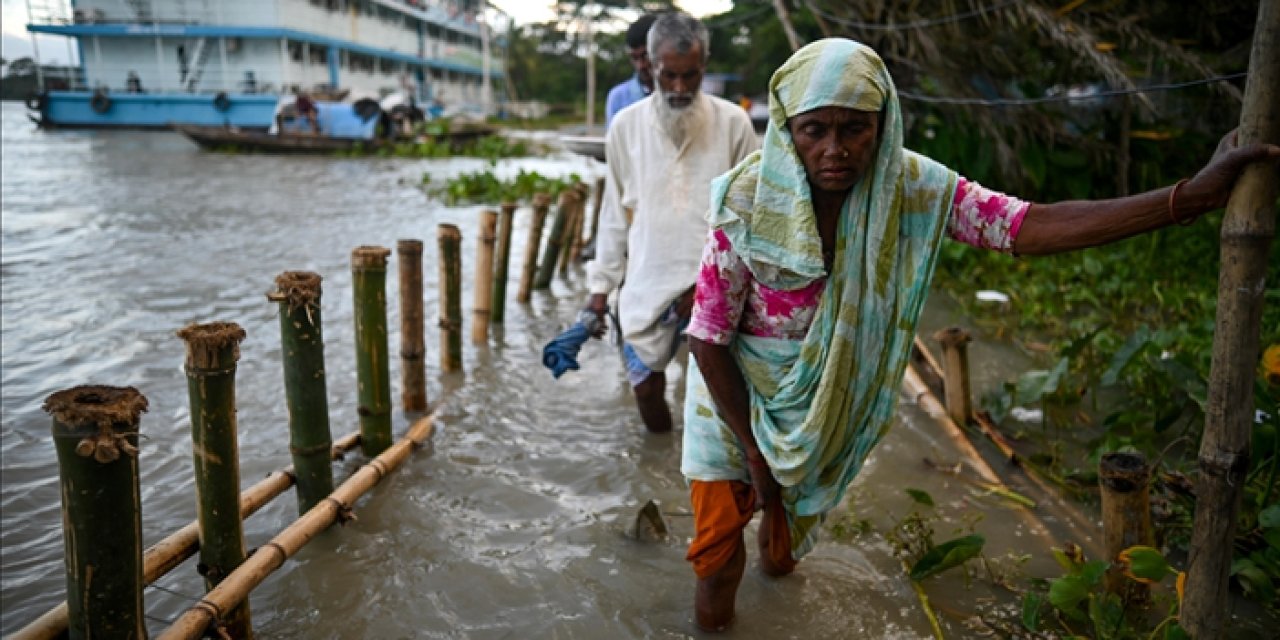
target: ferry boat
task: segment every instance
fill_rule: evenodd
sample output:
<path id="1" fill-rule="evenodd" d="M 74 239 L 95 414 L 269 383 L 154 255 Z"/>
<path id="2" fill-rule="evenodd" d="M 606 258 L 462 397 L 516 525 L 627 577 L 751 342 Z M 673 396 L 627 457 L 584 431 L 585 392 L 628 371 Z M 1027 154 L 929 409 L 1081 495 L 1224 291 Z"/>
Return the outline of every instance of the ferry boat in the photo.
<path id="1" fill-rule="evenodd" d="M 79 51 L 79 75 L 68 89 L 45 88 L 26 100 L 35 121 L 49 127 L 167 128 L 175 124 L 218 126 L 257 130 L 270 129 L 279 105 L 301 91 L 323 99 L 370 99 L 382 101 L 396 95 L 430 113 L 468 112 L 487 116 L 496 98 L 502 100 L 502 40 L 490 44 L 489 31 L 477 17 L 484 0 L 28 0 L 29 33 L 70 37 Z"/>

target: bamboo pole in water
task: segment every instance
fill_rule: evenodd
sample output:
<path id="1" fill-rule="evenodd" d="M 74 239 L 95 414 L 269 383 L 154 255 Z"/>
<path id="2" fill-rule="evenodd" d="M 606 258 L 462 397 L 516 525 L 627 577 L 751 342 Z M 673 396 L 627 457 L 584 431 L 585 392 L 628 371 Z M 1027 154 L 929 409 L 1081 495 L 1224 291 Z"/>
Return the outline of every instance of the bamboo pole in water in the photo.
<path id="1" fill-rule="evenodd" d="M 1106 574 L 1105 582 L 1108 592 L 1121 596 L 1126 604 L 1142 605 L 1149 601 L 1150 590 L 1148 586 L 1125 577 L 1123 569 L 1117 563 L 1121 552 L 1135 545 L 1153 546 L 1154 539 L 1150 515 L 1149 486 L 1151 470 L 1142 454 L 1113 452 L 1104 454 L 1099 464 L 1099 479 L 1106 560 L 1112 563 Z"/>
<path id="2" fill-rule="evenodd" d="M 536 193 L 533 199 L 532 216 L 528 238 L 526 243 L 520 283 L 517 295 L 517 301 L 521 303 L 529 303 L 537 268 L 537 259 L 550 202 L 549 196 L 544 193 Z"/>
<path id="3" fill-rule="evenodd" d="M 196 553 L 199 547 L 199 520 L 189 523 L 142 552 L 143 582 L 148 585 L 153 583 Z M 263 480 L 245 490 L 240 496 L 240 512 L 242 520 L 248 518 L 272 500 L 294 485 L 293 468 L 289 467 L 271 473 Z M 65 600 L 11 636 L 8 640 L 52 640 L 65 636 L 68 629 L 68 606 Z M 353 432 L 333 443 L 332 459 L 341 458 L 345 452 L 359 445 L 359 432 Z"/>
<path id="4" fill-rule="evenodd" d="M 402 409 L 407 412 L 418 412 L 427 410 L 427 396 L 425 378 L 425 355 L 423 289 L 423 269 L 422 265 L 423 241 L 414 239 L 402 239 L 397 242 L 397 255 L 399 259 L 399 288 L 401 319 L 401 342 L 400 351 L 402 371 Z"/>
<path id="5" fill-rule="evenodd" d="M 304 513 L 333 490 L 333 474 L 331 460 L 332 438 L 328 411 L 321 312 L 321 275 L 306 271 L 285 271 L 275 279 L 276 289 L 267 295 L 268 300 L 278 303 L 282 344 L 282 357 L 290 436 L 290 450 L 297 480 L 297 506 L 299 514 Z"/>
<path id="6" fill-rule="evenodd" d="M 62 506 L 69 627 L 71 638 L 146 638 L 143 602 L 141 522 L 137 440 L 141 413 L 147 409 L 147 399 L 133 387 L 79 386 L 51 394 L 42 407 L 52 418 L 51 433 L 58 460 Z"/>
<path id="7" fill-rule="evenodd" d="M 439 224 L 438 229 L 439 261 L 440 329 L 441 370 L 445 372 L 461 371 L 463 367 L 461 333 L 462 318 L 461 297 L 461 233 L 454 224 Z"/>
<path id="8" fill-rule="evenodd" d="M 1275 234 L 1278 186 L 1274 161 L 1249 166 L 1235 184 L 1221 228 L 1221 253 L 1216 324 L 1204 431 L 1198 456 L 1200 470 L 1182 620 L 1184 628 L 1194 637 L 1204 639 L 1222 636 L 1228 612 L 1228 580 L 1232 562 L 1234 534 L 1251 453 L 1251 430 L 1254 417 L 1254 370 L 1259 357 L 1261 320 L 1270 247 Z M 1280 142 L 1280 2 L 1264 1 L 1259 4 L 1238 138 L 1240 144 Z"/>
<path id="9" fill-rule="evenodd" d="M 577 194 L 574 189 L 566 189 L 560 193 L 557 205 L 557 210 L 552 224 L 550 233 L 538 267 L 534 285 L 534 289 L 548 289 L 554 274 L 564 241 L 565 228 L 569 221 Z"/>
<path id="10" fill-rule="evenodd" d="M 949 416 L 958 425 L 968 425 L 972 415 L 970 378 L 967 351 L 967 345 L 972 339 L 971 335 L 960 327 L 950 327 L 936 332 L 932 337 L 942 345 L 944 356 L 944 370 L 945 380 L 944 385 L 945 403 Z"/>
<path id="11" fill-rule="evenodd" d="M 562 251 L 560 267 L 560 277 L 566 276 L 570 265 L 578 260 L 581 252 L 583 230 L 585 225 L 586 207 L 586 201 L 589 194 L 589 190 L 585 183 L 575 183 L 574 188 L 578 195 L 572 210 L 572 216 L 566 230 L 566 237 Z"/>
<path id="12" fill-rule="evenodd" d="M 201 603 L 188 610 L 159 636 L 160 640 L 192 639 L 199 638 L 214 620 L 217 612 L 246 599 L 250 592 L 304 545 L 338 519 L 348 517 L 351 506 L 385 476 L 401 464 L 410 452 L 429 438 L 433 429 L 433 416 L 427 416 L 414 423 L 404 437 L 359 469 L 327 498 L 257 550 L 241 567 L 205 596 Z"/>
<path id="13" fill-rule="evenodd" d="M 488 339 L 493 279 L 494 250 L 496 238 L 497 212 L 490 210 L 485 210 L 480 213 L 479 235 L 476 248 L 477 256 L 475 270 L 475 282 L 473 294 L 473 317 L 471 329 L 471 339 L 473 343 L 484 343 Z"/>
<path id="14" fill-rule="evenodd" d="M 185 370 L 187 374 L 200 538 L 200 571 L 204 578 L 206 590 L 213 589 L 246 558 L 242 521 L 239 512 L 240 477 L 238 459 L 235 378 L 240 344 L 246 334 L 239 325 L 228 321 L 188 325 L 176 333 L 186 344 Z M 223 610 L 219 622 L 233 638 L 253 638 L 249 604 L 245 601 Z"/>
<path id="15" fill-rule="evenodd" d="M 503 324 L 505 315 L 505 301 L 507 293 L 507 283 L 509 275 L 509 258 L 514 220 L 514 215 L 518 205 L 514 202 L 505 202 L 500 205 L 500 215 L 498 225 L 495 266 L 494 268 L 490 319 L 493 324 Z"/>
<path id="16" fill-rule="evenodd" d="M 391 445 L 391 409 L 385 288 L 386 262 L 391 250 L 376 246 L 361 246 L 353 250 L 351 258 L 355 312 L 355 331 L 357 364 L 358 410 L 361 433 L 361 446 L 365 456 L 376 456 Z"/>
<path id="17" fill-rule="evenodd" d="M 594 199 L 590 229 L 590 236 L 586 243 L 587 245 L 594 246 L 598 234 L 599 222 L 606 182 L 605 177 L 599 177 L 596 181 L 594 193 Z"/>

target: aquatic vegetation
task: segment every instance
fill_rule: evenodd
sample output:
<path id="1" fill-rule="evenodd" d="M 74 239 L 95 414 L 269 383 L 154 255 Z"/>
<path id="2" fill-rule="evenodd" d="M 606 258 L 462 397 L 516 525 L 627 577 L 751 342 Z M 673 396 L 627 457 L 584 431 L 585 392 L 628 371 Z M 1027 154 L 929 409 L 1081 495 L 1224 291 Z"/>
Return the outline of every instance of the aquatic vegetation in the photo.
<path id="1" fill-rule="evenodd" d="M 513 202 L 528 201 L 536 193 L 545 193 L 553 197 L 582 180 L 576 173 L 564 178 L 546 177 L 534 171 L 521 170 L 512 180 L 500 180 L 491 168 L 478 172 L 462 174 L 450 179 L 442 185 L 434 185 L 430 174 L 424 174 L 422 183 L 429 195 L 443 199 L 450 206 L 472 203 L 496 204 L 507 201 Z"/>

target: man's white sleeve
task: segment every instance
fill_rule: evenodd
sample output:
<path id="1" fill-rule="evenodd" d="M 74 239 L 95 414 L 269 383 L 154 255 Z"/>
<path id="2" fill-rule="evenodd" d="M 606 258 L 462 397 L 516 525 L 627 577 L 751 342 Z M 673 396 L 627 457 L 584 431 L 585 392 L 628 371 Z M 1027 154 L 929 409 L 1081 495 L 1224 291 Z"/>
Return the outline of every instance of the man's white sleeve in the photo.
<path id="1" fill-rule="evenodd" d="M 590 294 L 607 294 L 622 283 L 626 266 L 626 245 L 629 225 L 621 201 L 620 185 L 624 184 L 619 178 L 629 163 L 615 133 L 616 127 L 609 132 L 606 143 L 607 172 L 595 249 L 595 257 L 590 265 L 588 281 Z"/>

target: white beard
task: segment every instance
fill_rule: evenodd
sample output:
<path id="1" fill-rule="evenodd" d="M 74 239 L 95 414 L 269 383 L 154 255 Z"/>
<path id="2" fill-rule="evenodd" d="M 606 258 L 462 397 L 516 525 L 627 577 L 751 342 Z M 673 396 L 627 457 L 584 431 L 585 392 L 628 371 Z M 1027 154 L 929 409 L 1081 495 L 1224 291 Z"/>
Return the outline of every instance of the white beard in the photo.
<path id="1" fill-rule="evenodd" d="M 692 102 L 687 107 L 677 108 L 671 106 L 660 86 L 655 82 L 654 97 L 660 127 L 678 149 L 682 146 L 690 131 L 694 130 L 699 120 L 700 111 L 697 107 L 701 97 L 698 93 L 694 93 Z"/>

